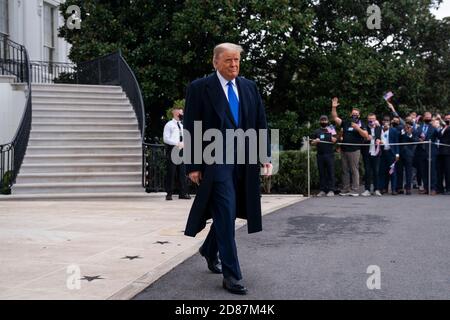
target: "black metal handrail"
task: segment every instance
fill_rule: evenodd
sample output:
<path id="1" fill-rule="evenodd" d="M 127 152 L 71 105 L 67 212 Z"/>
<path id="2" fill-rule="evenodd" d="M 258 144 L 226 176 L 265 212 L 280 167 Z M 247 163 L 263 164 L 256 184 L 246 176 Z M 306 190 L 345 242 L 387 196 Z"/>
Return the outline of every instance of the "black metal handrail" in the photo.
<path id="1" fill-rule="evenodd" d="M 24 158 L 30 135 L 32 118 L 32 101 L 31 97 L 32 93 L 30 77 L 30 62 L 28 53 L 25 47 L 10 40 L 5 36 L 0 33 L 0 69 L 3 75 L 9 75 L 14 76 L 14 82 L 27 83 L 26 98 L 26 103 L 20 124 L 11 142 L 0 146 L 0 193 L 9 193 L 12 186 L 15 182 Z"/>

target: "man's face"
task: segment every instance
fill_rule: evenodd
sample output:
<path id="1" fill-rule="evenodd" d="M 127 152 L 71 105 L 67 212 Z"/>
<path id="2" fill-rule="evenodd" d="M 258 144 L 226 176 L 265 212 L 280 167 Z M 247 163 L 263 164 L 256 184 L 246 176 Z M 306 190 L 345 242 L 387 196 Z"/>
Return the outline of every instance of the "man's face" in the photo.
<path id="1" fill-rule="evenodd" d="M 412 112 L 411 114 L 410 112 L 410 116 L 413 121 L 416 120 L 417 116 L 417 113 L 416 112 Z"/>
<path id="2" fill-rule="evenodd" d="M 214 62 L 214 66 L 226 80 L 230 81 L 234 79 L 239 75 L 240 67 L 240 53 L 237 51 L 224 51 L 218 56 Z"/>
<path id="3" fill-rule="evenodd" d="M 448 126 L 449 124 L 450 126 L 450 115 L 446 115 L 445 118 L 445 120 L 444 120 Z"/>
<path id="4" fill-rule="evenodd" d="M 181 109 L 174 109 L 172 112 L 174 118 L 177 119 L 181 116 L 179 115 L 183 115 L 183 110 Z"/>
<path id="5" fill-rule="evenodd" d="M 360 112 L 357 110 L 353 110 L 351 114 L 351 117 L 354 119 L 359 119 L 360 117 Z"/>
<path id="6" fill-rule="evenodd" d="M 398 118 L 393 118 L 392 123 L 394 126 L 398 126 L 400 123 L 400 119 Z"/>
<path id="7" fill-rule="evenodd" d="M 375 123 L 376 119 L 376 117 L 374 116 L 368 116 L 367 121 L 368 119 L 368 123 L 373 125 Z"/>
<path id="8" fill-rule="evenodd" d="M 391 121 L 390 118 L 384 118 L 383 121 L 383 125 L 385 128 L 389 128 L 390 126 Z"/>
<path id="9" fill-rule="evenodd" d="M 432 114 L 428 112 L 427 111 L 424 115 L 424 122 L 426 123 L 430 123 L 432 120 Z"/>

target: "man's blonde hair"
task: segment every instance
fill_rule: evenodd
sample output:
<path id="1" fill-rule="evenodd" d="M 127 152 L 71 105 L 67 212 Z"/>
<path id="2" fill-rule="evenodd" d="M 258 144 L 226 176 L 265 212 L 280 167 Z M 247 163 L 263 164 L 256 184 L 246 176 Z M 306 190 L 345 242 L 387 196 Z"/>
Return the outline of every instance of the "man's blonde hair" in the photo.
<path id="1" fill-rule="evenodd" d="M 214 48 L 213 63 L 215 66 L 215 63 L 220 55 L 224 52 L 227 51 L 236 51 L 240 53 L 241 53 L 245 50 L 243 50 L 242 46 L 231 43 L 221 43 Z"/>

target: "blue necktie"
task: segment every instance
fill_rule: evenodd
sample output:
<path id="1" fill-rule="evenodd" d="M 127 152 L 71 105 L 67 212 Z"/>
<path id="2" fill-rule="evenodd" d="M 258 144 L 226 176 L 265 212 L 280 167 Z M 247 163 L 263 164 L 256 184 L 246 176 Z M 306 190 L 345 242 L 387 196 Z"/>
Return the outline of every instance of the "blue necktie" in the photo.
<path id="1" fill-rule="evenodd" d="M 423 131 L 424 135 L 426 135 L 428 131 L 428 125 L 424 125 Z"/>
<path id="2" fill-rule="evenodd" d="M 233 83 L 231 81 L 227 83 L 228 87 L 228 99 L 231 111 L 235 121 L 236 125 L 239 126 L 239 101 L 234 91 L 233 87 Z"/>

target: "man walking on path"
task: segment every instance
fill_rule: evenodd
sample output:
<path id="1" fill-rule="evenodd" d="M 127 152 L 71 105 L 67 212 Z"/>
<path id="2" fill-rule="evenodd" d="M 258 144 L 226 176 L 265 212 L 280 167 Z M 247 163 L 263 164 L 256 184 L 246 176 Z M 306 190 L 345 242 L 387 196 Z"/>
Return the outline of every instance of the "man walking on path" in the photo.
<path id="1" fill-rule="evenodd" d="M 212 218 L 213 222 L 207 237 L 199 252 L 205 258 L 209 269 L 214 273 L 223 273 L 223 288 L 234 294 L 246 294 L 247 290 L 242 281 L 242 277 L 235 240 L 235 217 L 246 219 L 249 234 L 262 231 L 260 184 L 261 165 L 269 175 L 272 167 L 271 163 L 249 163 L 249 140 L 238 141 L 237 146 L 233 140 L 234 160 L 237 154 L 237 149 L 245 149 L 245 164 L 231 163 L 217 159 L 211 164 L 201 157 L 201 162 L 185 164 L 191 180 L 199 186 L 195 200 L 191 208 L 184 235 L 193 237 L 205 228 L 207 219 Z M 192 82 L 187 89 L 185 117 L 184 121 L 186 132 L 190 134 L 192 144 L 186 141 L 185 150 L 192 158 L 196 158 L 194 150 L 198 149 L 203 154 L 206 148 L 205 144 L 193 148 L 196 140 L 202 141 L 203 133 L 211 129 L 222 132 L 222 138 L 227 130 L 255 130 L 260 141 L 260 129 L 267 129 L 265 110 L 255 82 L 239 77 L 240 64 L 242 48 L 236 44 L 224 43 L 214 48 L 213 63 L 216 72 L 207 77 Z M 202 124 L 200 130 L 193 130 L 198 123 Z"/>

